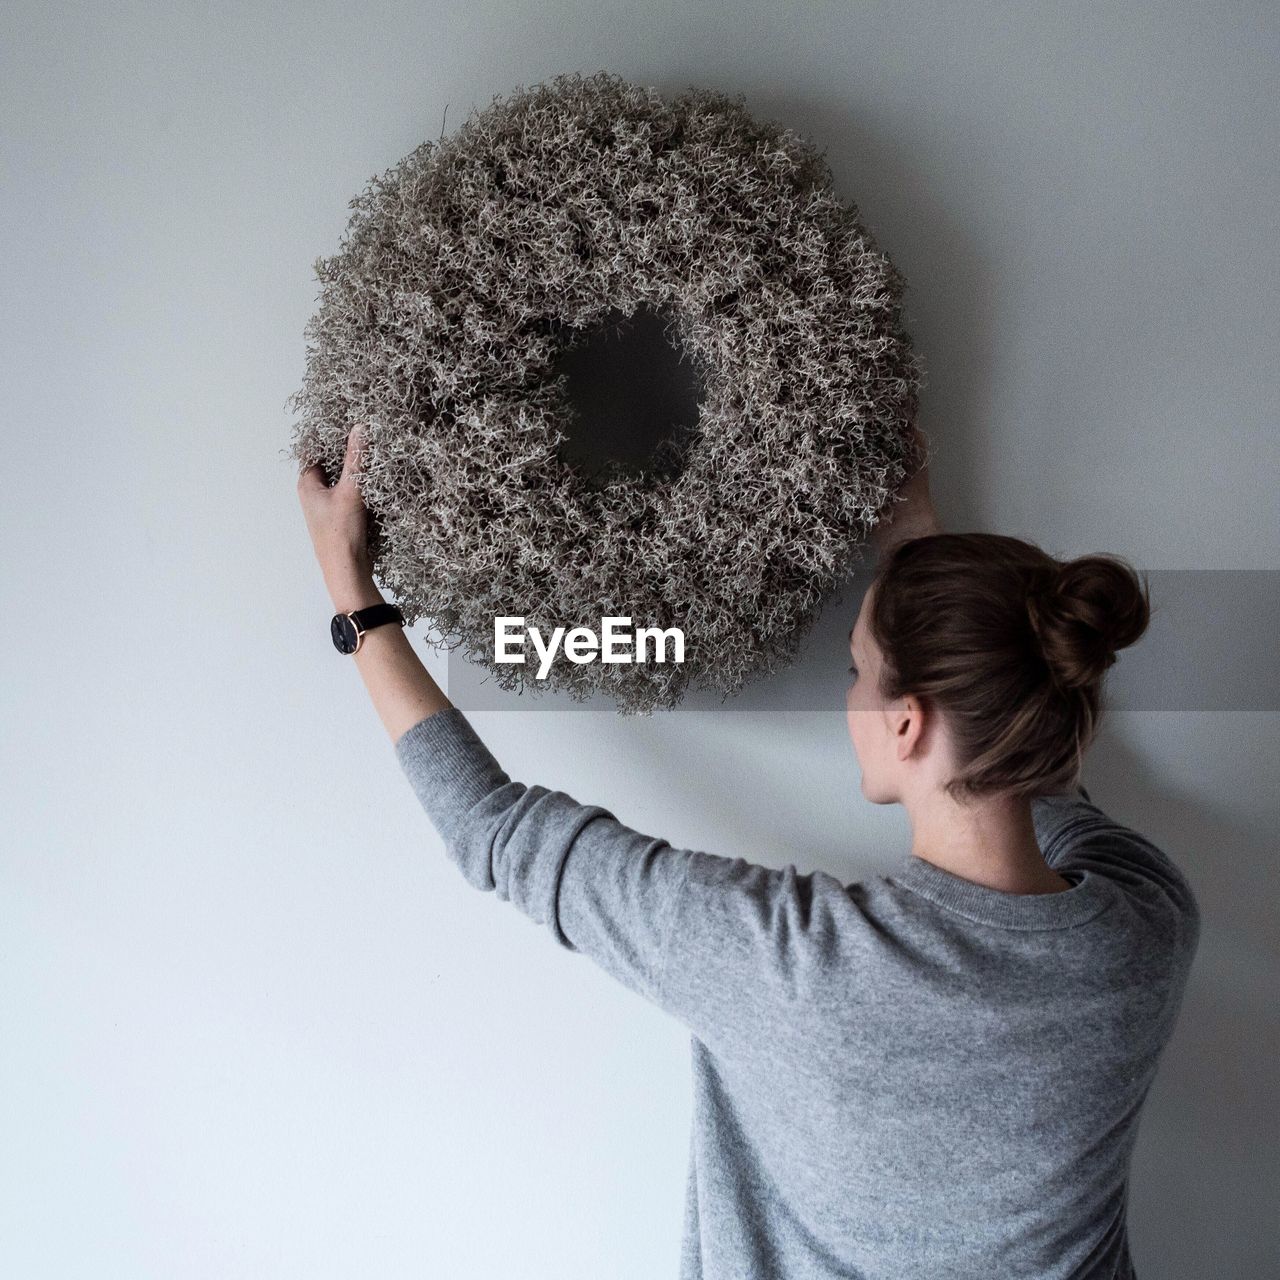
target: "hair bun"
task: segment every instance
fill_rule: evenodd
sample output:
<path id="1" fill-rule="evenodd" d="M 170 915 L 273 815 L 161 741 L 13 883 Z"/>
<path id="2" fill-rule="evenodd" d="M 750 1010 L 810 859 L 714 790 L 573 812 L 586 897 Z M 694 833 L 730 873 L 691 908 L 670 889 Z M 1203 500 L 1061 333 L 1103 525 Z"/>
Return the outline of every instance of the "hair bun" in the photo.
<path id="1" fill-rule="evenodd" d="M 1118 651 L 1135 643 L 1147 629 L 1151 613 L 1147 585 L 1123 558 L 1099 552 L 1061 563 L 1029 588 L 1026 600 L 1028 616 L 1054 683 L 1066 691 L 1097 682 L 1115 662 Z"/>

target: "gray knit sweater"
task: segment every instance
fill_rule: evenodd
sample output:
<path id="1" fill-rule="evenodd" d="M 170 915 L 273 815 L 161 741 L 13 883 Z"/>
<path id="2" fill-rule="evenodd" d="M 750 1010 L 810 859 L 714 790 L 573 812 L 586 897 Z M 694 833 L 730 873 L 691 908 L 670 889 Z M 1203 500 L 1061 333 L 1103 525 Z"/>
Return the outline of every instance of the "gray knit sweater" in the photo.
<path id="1" fill-rule="evenodd" d="M 448 708 L 415 724 L 395 744 L 396 756 L 452 858 L 470 883 L 514 904 L 554 937 L 681 1021 L 691 1031 L 694 1107 L 680 1280 L 1113 1280 L 1134 1276 L 1126 1238 L 1127 1173 L 1142 1105 L 1175 1020 L 1199 935 L 1199 910 L 1187 881 L 1165 853 L 1073 791 L 1033 801 L 1036 834 L 1046 859 L 1072 886 L 1052 894 L 1013 895 L 967 881 L 909 854 L 891 873 L 844 884 L 831 876 L 683 849 L 624 826 L 607 809 L 508 778 L 459 708 Z"/>

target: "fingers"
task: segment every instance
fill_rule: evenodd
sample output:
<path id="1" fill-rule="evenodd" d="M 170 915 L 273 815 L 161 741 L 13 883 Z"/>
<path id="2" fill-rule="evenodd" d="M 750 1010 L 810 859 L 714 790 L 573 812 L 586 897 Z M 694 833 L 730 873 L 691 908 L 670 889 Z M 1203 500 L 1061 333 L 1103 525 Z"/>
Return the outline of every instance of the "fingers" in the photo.
<path id="1" fill-rule="evenodd" d="M 913 422 L 910 435 L 910 440 L 916 468 L 923 469 L 928 465 L 930 455 L 929 440 L 917 423 Z"/>
<path id="2" fill-rule="evenodd" d="M 349 434 L 346 445 L 343 467 L 339 482 L 354 483 L 354 472 L 358 470 L 363 453 L 365 438 L 363 424 L 358 423 L 354 426 Z"/>
<path id="3" fill-rule="evenodd" d="M 354 473 L 358 470 L 361 463 L 366 437 L 364 423 L 356 425 L 348 435 L 341 472 L 338 483 L 346 481 L 348 485 L 354 483 Z M 300 492 L 327 490 L 330 486 L 327 473 L 320 462 L 315 462 L 302 469 L 298 478 L 298 488 Z"/>
<path id="4" fill-rule="evenodd" d="M 299 492 L 304 493 L 328 488 L 328 483 L 321 464 L 317 462 L 309 465 L 302 470 L 299 476 L 297 485 Z"/>

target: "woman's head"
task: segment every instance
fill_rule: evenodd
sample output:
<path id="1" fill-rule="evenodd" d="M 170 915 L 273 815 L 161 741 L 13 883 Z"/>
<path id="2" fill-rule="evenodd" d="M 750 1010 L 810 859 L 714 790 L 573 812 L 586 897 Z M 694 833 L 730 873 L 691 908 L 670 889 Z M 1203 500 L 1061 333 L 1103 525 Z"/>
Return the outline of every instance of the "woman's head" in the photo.
<path id="1" fill-rule="evenodd" d="M 957 802 L 992 795 L 1033 795 L 1067 789 L 1076 782 L 1082 758 L 1100 723 L 1102 678 L 1120 649 L 1133 644 L 1147 628 L 1151 610 L 1145 582 L 1120 557 L 1098 554 L 1061 562 L 1020 538 L 984 533 L 939 533 L 904 541 L 891 550 L 866 595 L 850 638 L 856 672 L 847 695 L 848 727 L 862 771 L 863 793 L 875 803 L 892 803 L 940 788 Z"/>

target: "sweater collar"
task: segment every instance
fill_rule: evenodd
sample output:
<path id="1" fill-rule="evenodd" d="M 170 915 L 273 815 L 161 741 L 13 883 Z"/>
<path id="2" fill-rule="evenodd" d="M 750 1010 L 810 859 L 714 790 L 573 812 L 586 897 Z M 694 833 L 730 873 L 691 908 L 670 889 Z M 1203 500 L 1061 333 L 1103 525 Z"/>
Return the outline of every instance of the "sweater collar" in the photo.
<path id="1" fill-rule="evenodd" d="M 903 856 L 891 879 L 938 904 L 977 922 L 1016 929 L 1049 929 L 1070 927 L 1094 918 L 1114 900 L 1109 881 L 1086 868 L 1058 869 L 1061 876 L 1072 884 L 1070 888 L 1047 894 L 1015 894 L 996 889 L 965 879 L 913 854 Z"/>

